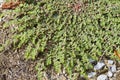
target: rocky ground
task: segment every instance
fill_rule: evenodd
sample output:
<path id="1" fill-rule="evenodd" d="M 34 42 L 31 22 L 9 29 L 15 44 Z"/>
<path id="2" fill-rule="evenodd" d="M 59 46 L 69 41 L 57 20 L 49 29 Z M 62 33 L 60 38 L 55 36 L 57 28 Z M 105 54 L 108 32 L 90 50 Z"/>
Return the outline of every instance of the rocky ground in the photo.
<path id="1" fill-rule="evenodd" d="M 96 63 L 94 66 L 94 69 L 92 70 L 95 70 L 88 73 L 88 78 L 89 76 L 90 80 L 120 80 L 119 76 L 120 78 L 120 64 L 117 62 L 113 60 L 112 60 L 105 59 L 101 61 Z"/>

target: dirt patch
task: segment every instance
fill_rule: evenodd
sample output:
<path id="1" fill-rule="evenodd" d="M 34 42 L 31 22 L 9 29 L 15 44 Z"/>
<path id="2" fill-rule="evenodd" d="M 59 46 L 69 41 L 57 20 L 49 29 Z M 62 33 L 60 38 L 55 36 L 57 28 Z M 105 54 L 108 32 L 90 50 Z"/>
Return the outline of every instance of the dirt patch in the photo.
<path id="1" fill-rule="evenodd" d="M 21 53 L 24 51 L 20 50 L 18 51 L 14 51 L 16 52 L 10 51 L 3 54 L 1 54 L 0 59 L 0 72 L 1 76 L 0 74 L 1 80 L 37 80 L 37 74 L 35 70 L 35 67 L 37 63 L 37 61 L 25 61 L 25 59 L 23 59 L 23 55 L 25 54 Z"/>
<path id="2" fill-rule="evenodd" d="M 37 73 L 35 69 L 35 67 L 38 61 L 37 60 L 35 61 L 31 61 L 33 60 L 26 61 L 24 58 L 24 49 L 20 49 L 15 51 L 10 49 L 8 45 L 6 49 L 4 52 L 0 52 L 0 80 L 37 80 Z M 0 45 L 5 44 L 5 41 L 11 38 L 12 33 L 10 28 L 5 29 L 4 30 L 2 25 L 1 24 L 0 27 Z M 3 23 L 2 21 L 1 23 Z"/>

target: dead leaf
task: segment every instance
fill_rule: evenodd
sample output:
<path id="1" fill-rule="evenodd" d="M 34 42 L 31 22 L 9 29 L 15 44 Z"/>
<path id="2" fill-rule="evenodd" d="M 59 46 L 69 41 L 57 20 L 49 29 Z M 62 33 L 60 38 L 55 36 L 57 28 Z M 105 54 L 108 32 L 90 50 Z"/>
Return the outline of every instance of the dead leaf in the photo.
<path id="1" fill-rule="evenodd" d="M 120 52 L 119 54 L 118 50 L 114 50 L 114 55 L 120 58 Z"/>
<path id="2" fill-rule="evenodd" d="M 14 9 L 18 6 L 20 6 L 18 5 L 24 2 L 19 0 L 17 1 L 6 2 L 2 4 L 2 9 Z"/>

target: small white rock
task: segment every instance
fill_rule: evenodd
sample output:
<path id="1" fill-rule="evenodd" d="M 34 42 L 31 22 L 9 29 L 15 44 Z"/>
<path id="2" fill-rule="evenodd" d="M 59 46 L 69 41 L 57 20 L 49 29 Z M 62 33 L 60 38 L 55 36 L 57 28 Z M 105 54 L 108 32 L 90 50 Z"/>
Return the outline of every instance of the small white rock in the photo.
<path id="1" fill-rule="evenodd" d="M 116 65 L 111 65 L 110 68 L 111 72 L 115 73 L 117 70 L 116 69 Z"/>
<path id="2" fill-rule="evenodd" d="M 114 74 L 110 71 L 108 71 L 107 76 L 111 78 L 113 75 Z"/>
<path id="3" fill-rule="evenodd" d="M 112 60 L 108 60 L 108 64 L 111 65 L 115 62 Z"/>
<path id="4" fill-rule="evenodd" d="M 96 73 L 97 72 L 91 72 L 89 73 L 88 74 L 88 78 L 92 78 L 95 77 Z"/>
<path id="5" fill-rule="evenodd" d="M 0 8 L 1 8 L 4 1 L 5 0 L 0 0 Z"/>
<path id="6" fill-rule="evenodd" d="M 108 80 L 108 79 L 107 75 L 101 74 L 103 75 L 99 75 L 97 78 L 97 80 Z"/>
<path id="7" fill-rule="evenodd" d="M 2 2 L 4 2 L 4 0 L 0 0 L 0 4 Z"/>
<path id="8" fill-rule="evenodd" d="M 117 75 L 116 72 L 113 76 L 114 77 L 118 76 Z"/>
<path id="9" fill-rule="evenodd" d="M 105 66 L 104 62 L 99 62 L 94 66 L 94 70 L 99 70 L 101 69 Z"/>

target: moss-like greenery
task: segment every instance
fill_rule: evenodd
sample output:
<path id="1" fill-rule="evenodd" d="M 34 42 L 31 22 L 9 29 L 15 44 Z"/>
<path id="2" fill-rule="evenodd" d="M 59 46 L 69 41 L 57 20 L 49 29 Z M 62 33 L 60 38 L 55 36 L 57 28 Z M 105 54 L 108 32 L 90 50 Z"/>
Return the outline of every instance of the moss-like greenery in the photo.
<path id="1" fill-rule="evenodd" d="M 13 11 L 12 14 L 14 14 L 14 19 L 10 21 L 5 23 L 4 26 L 6 28 L 12 25 L 16 25 L 13 30 L 14 34 L 12 38 L 13 38 L 12 45 L 13 45 L 13 49 L 18 49 L 22 47 L 25 47 L 25 58 L 28 59 L 36 59 L 39 55 L 40 62 L 41 62 L 39 66 L 37 66 L 38 72 L 48 69 L 51 67 L 57 72 L 61 72 L 62 69 L 65 69 L 66 73 L 72 78 L 75 80 L 75 76 L 72 75 L 75 73 L 85 75 L 87 70 L 92 68 L 92 66 L 89 61 L 90 59 L 99 60 L 102 55 L 112 57 L 113 55 L 113 48 L 114 46 L 117 50 L 120 46 L 120 4 L 119 0 L 95 0 L 93 3 L 92 1 L 86 2 L 74 2 L 74 0 L 69 1 L 65 0 L 61 1 L 55 0 L 41 0 L 41 1 L 36 4 L 37 5 L 31 4 L 23 4 L 18 8 Z M 40 71 L 38 67 L 42 66 Z M 42 79 L 40 76 L 39 74 L 39 78 Z"/>

